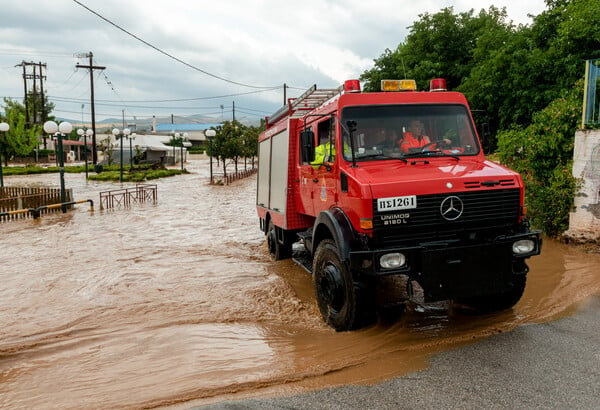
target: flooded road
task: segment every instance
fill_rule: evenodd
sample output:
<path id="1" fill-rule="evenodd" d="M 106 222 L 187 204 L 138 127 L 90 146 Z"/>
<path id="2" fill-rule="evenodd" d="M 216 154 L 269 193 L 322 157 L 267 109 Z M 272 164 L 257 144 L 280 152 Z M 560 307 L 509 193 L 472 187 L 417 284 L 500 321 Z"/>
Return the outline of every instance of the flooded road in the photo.
<path id="1" fill-rule="evenodd" d="M 526 324 L 544 322 L 570 313 L 577 303 L 600 291 L 600 257 L 546 239 L 542 255 L 531 259 L 526 293 L 513 310 L 494 315 L 476 316 L 441 304 L 409 309 L 402 317 L 389 313 L 376 325 L 357 332 L 337 333 L 323 325 L 313 295 L 311 276 L 291 261 L 272 262 L 267 254 L 255 210 L 255 176 L 226 186 L 208 186 L 208 161 L 204 159 L 187 162 L 190 174 L 150 182 L 158 185 L 158 204 L 138 204 L 126 209 L 99 210 L 99 192 L 119 188 L 119 184 L 85 181 L 84 175 L 65 174 L 66 186 L 73 189 L 75 200 L 93 199 L 97 210 L 91 214 L 86 203 L 65 214 L 46 215 L 37 221 L 23 220 L 0 224 L 0 408 L 90 408 L 185 407 L 190 404 L 211 403 L 233 397 L 288 393 L 348 383 L 371 383 L 426 367 L 430 355 Z M 59 186 L 58 174 L 4 177 L 5 185 Z"/>

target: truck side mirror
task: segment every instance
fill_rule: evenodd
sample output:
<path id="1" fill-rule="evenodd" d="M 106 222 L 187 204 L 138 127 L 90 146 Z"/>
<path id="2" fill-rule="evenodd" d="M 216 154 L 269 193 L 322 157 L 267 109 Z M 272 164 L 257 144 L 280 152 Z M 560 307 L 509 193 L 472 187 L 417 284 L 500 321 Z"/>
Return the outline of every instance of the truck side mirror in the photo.
<path id="1" fill-rule="evenodd" d="M 305 129 L 300 133 L 301 153 L 301 158 L 303 163 L 309 163 L 315 161 L 315 151 L 314 134 L 311 129 Z"/>

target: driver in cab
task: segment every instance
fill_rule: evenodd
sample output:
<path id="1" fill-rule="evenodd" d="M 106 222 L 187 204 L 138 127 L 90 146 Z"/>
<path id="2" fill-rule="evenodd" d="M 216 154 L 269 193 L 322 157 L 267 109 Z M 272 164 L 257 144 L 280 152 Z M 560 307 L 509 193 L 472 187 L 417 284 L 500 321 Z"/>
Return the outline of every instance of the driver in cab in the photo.
<path id="1" fill-rule="evenodd" d="M 403 137 L 399 144 L 401 152 L 406 153 L 430 149 L 435 150 L 436 146 L 448 146 L 451 144 L 451 140 L 447 138 L 442 139 L 436 143 L 432 143 L 431 138 L 424 134 L 425 126 L 419 119 L 410 121 L 406 131 L 403 133 Z"/>
<path id="2" fill-rule="evenodd" d="M 419 120 L 413 120 L 409 123 L 405 132 L 404 132 L 402 140 L 400 142 L 400 150 L 404 153 L 412 152 L 416 149 L 422 148 L 426 145 L 431 143 L 430 138 L 424 134 L 424 127 L 423 123 Z"/>

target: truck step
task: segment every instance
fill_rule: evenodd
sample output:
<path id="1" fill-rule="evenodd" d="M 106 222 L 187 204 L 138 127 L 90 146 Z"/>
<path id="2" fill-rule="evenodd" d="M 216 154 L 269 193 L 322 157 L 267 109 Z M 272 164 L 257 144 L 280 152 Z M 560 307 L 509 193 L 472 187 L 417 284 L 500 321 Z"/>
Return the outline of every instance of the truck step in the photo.
<path id="1" fill-rule="evenodd" d="M 299 246 L 294 248 L 293 253 L 292 260 L 307 271 L 308 273 L 312 274 L 312 262 L 308 252 L 303 246 Z"/>
<path id="2" fill-rule="evenodd" d="M 307 271 L 308 273 L 312 274 L 312 265 L 310 260 L 306 258 L 301 258 L 293 257 L 292 260 Z"/>

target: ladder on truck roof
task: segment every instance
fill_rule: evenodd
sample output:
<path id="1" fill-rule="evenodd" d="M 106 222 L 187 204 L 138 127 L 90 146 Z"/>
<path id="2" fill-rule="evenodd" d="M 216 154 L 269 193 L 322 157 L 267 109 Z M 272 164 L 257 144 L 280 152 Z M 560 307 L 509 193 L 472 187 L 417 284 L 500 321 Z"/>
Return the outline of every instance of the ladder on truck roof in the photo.
<path id="1" fill-rule="evenodd" d="M 343 91 L 343 86 L 333 89 L 317 89 L 316 83 L 297 98 L 291 98 L 288 100 L 288 104 L 283 106 L 274 114 L 270 117 L 266 117 L 269 124 L 273 124 L 286 116 L 293 118 L 297 118 L 302 116 L 308 112 L 314 109 L 333 97 Z"/>

